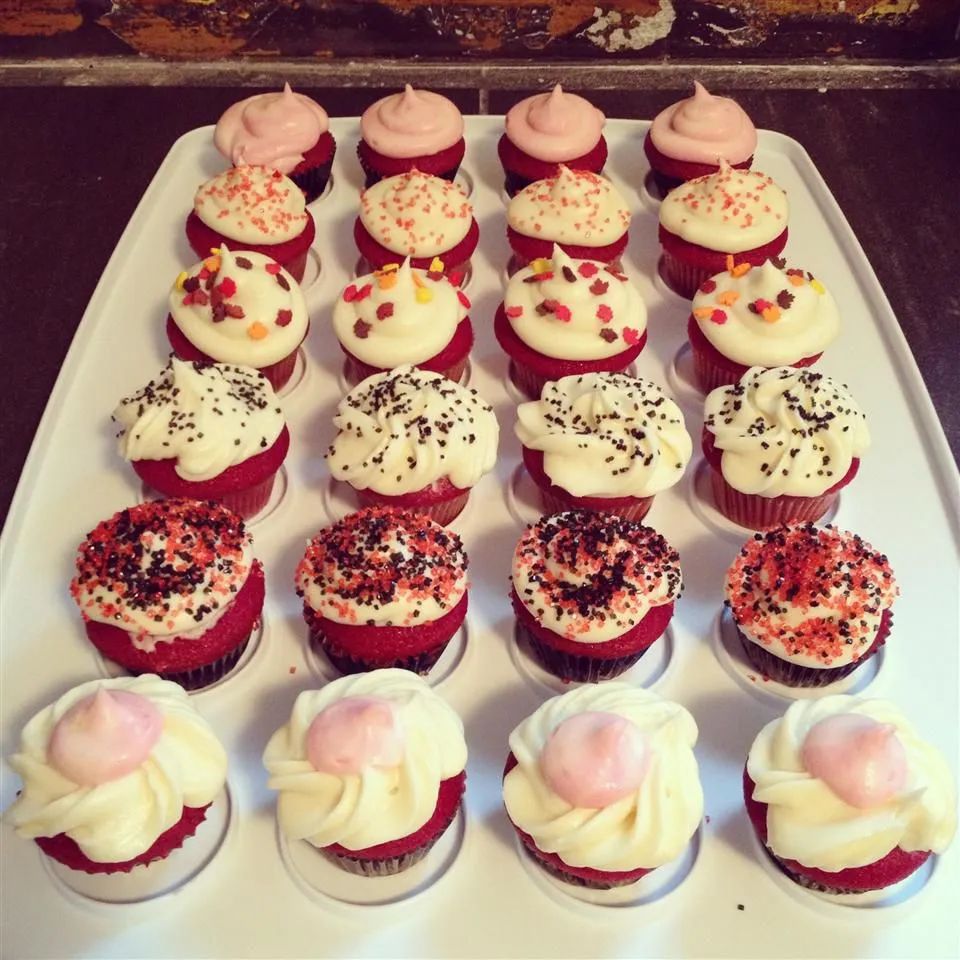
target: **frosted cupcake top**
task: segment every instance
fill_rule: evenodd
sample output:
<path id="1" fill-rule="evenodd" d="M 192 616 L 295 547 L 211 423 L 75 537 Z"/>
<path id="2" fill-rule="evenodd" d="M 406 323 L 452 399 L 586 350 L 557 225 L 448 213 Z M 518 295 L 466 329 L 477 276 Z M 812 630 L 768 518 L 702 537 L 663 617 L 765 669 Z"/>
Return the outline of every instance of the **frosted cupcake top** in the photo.
<path id="1" fill-rule="evenodd" d="M 625 275 L 601 262 L 572 259 L 555 243 L 551 259 L 537 259 L 511 277 L 504 296 L 503 306 L 508 322 L 519 338 L 531 348 L 546 356 L 569 360 L 595 360 L 614 356 L 639 343 L 646 329 L 646 308 L 636 288 Z"/>
<path id="2" fill-rule="evenodd" d="M 944 852 L 956 831 L 956 791 L 946 761 L 935 748 L 925 742 L 893 703 L 839 695 L 794 702 L 782 717 L 766 725 L 754 741 L 747 762 L 747 772 L 754 782 L 753 799 L 766 805 L 767 845 L 777 856 L 830 872 L 867 866 L 894 850 Z"/>
<path id="3" fill-rule="evenodd" d="M 652 608 L 674 602 L 683 588 L 678 554 L 659 533 L 639 523 L 617 516 L 584 511 L 570 511 L 549 516 L 526 528 L 517 545 L 512 563 L 512 584 L 516 595 L 538 623 L 555 633 L 589 646 L 622 636 L 638 624 Z"/>
<path id="4" fill-rule="evenodd" d="M 467 558 L 460 538 L 423 514 L 377 507 L 362 509 L 325 528 L 310 541 L 295 575 L 296 590 L 316 615 L 340 623 L 360 625 L 408 627 L 437 620 L 452 611 L 467 593 Z"/>
<path id="5" fill-rule="evenodd" d="M 545 384 L 539 400 L 519 404 L 515 431 L 525 448 L 543 452 L 543 469 L 551 481 L 576 497 L 650 497 L 675 484 L 681 477 L 693 450 L 680 408 L 653 382 L 620 374 L 592 373 L 565 377 Z"/>
<path id="6" fill-rule="evenodd" d="M 89 682 L 76 686 L 37 714 L 23 728 L 19 751 L 10 758 L 10 764 L 23 780 L 22 791 L 3 817 L 24 838 L 52 837 L 65 833 L 89 860 L 99 863 L 122 863 L 140 856 L 182 818 L 184 808 L 202 808 L 212 802 L 225 784 L 227 759 L 224 749 L 181 686 L 150 674 Z"/>
<path id="7" fill-rule="evenodd" d="M 698 732 L 694 718 L 680 705 L 660 698 L 655 693 L 620 682 L 584 686 L 548 700 L 509 735 L 510 749 L 517 763 L 503 778 L 503 798 L 511 822 L 532 837 L 539 850 L 557 855 L 568 866 L 618 872 L 661 866 L 680 855 L 695 832 L 703 815 L 703 795 L 693 749 Z"/>
<path id="8" fill-rule="evenodd" d="M 472 389 L 465 388 L 436 373 L 401 365 L 393 370 L 371 376 L 355 387 L 340 403 L 333 423 L 339 432 L 327 452 L 327 460 L 332 476 L 359 489 L 369 489 L 385 495 L 400 495 L 421 490 L 446 477 L 456 488 L 469 489 L 495 465 L 499 429 L 493 409 Z"/>
<path id="9" fill-rule="evenodd" d="M 813 669 L 836 668 L 856 661 L 868 651 L 876 639 L 884 613 L 890 609 L 898 591 L 888 559 L 855 534 L 846 533 L 828 525 L 805 524 L 782 527 L 755 536 L 746 543 L 726 575 L 725 594 L 737 626 L 748 639 L 786 661 Z"/>
<path id="10" fill-rule="evenodd" d="M 866 419 L 846 387 L 821 374 L 797 367 L 752 368 L 745 373 L 739 383 L 714 389 L 706 398 L 704 428 L 712 434 L 715 447 L 720 452 L 723 477 L 733 488 L 743 493 L 772 497 L 784 495 L 816 497 L 844 479 L 854 459 L 864 454 L 870 442 Z"/>
<path id="11" fill-rule="evenodd" d="M 305 208 L 305 197 L 299 187 L 278 170 L 259 166 L 231 167 L 202 184 L 194 196 L 194 211 L 202 222 L 228 239 L 245 244 L 280 244 L 299 236 L 307 227 L 309 216 Z"/>
<path id="12" fill-rule="evenodd" d="M 692 304 L 692 314 L 705 337 L 723 356 L 746 366 L 773 366 L 788 365 L 822 352 L 838 335 L 840 326 L 839 313 L 833 297 L 820 281 L 807 271 L 787 267 L 784 260 L 767 261 L 757 268 L 746 263 L 734 265 L 731 258 L 730 269 L 705 281 L 696 292 Z"/>
<path id="13" fill-rule="evenodd" d="M 323 848 L 337 843 L 349 850 L 360 850 L 406 837 L 421 829 L 434 813 L 442 783 L 463 773 L 468 753 L 460 717 L 417 675 L 402 669 L 383 669 L 337 679 L 318 690 L 302 692 L 295 701 L 290 720 L 270 738 L 262 759 L 270 777 L 267 785 L 278 793 L 277 812 L 280 828 L 287 837 Z"/>
<path id="14" fill-rule="evenodd" d="M 461 113 L 454 103 L 442 95 L 429 91 L 415 90 L 410 84 L 406 84 L 403 92 L 392 94 L 377 101 L 365 110 L 361 118 L 361 136 L 368 145 L 382 155 L 393 158 L 404 159 L 427 156 L 452 147 L 463 137 L 464 122 Z"/>
<path id="15" fill-rule="evenodd" d="M 715 251 L 737 253 L 759 247 L 774 240 L 787 228 L 789 209 L 786 195 L 770 177 L 758 171 L 733 169 L 725 160 L 721 160 L 718 172 L 686 182 L 670 191 L 660 206 L 660 225 L 669 232 L 690 243 Z"/>
<path id="16" fill-rule="evenodd" d="M 520 101 L 507 112 L 505 120 L 505 134 L 512 143 L 529 156 L 545 162 L 562 162 L 576 159 L 590 152 L 599 142 L 606 119 L 603 113 L 581 96 L 566 93 L 558 82 L 551 91 L 535 95 Z"/>
<path id="17" fill-rule="evenodd" d="M 659 152 L 668 157 L 685 162 L 715 164 L 722 158 L 730 164 L 737 164 L 747 160 L 753 155 L 757 144 L 757 132 L 750 118 L 733 99 L 711 95 L 699 81 L 694 81 L 694 95 L 668 107 L 656 116 L 650 128 L 650 139 Z"/>

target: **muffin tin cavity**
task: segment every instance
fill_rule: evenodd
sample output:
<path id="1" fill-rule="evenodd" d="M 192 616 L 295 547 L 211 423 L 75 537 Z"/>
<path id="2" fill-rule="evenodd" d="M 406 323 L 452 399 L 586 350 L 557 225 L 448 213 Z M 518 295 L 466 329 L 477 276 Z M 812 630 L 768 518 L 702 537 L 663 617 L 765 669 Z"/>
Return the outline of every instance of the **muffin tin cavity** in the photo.
<path id="1" fill-rule="evenodd" d="M 309 367 L 302 344 L 297 351 L 295 362 L 294 369 L 289 380 L 277 394 L 280 399 L 286 400 L 309 378 Z"/>
<path id="2" fill-rule="evenodd" d="M 305 294 L 320 281 L 323 272 L 322 261 L 319 252 L 312 247 L 308 252 L 305 266 L 304 275 L 300 283 L 301 288 Z"/>
<path id="3" fill-rule="evenodd" d="M 668 384 L 673 395 L 677 402 L 693 406 L 702 414 L 704 395 L 696 381 L 692 348 L 689 342 L 685 340 L 668 365 L 666 371 Z"/>

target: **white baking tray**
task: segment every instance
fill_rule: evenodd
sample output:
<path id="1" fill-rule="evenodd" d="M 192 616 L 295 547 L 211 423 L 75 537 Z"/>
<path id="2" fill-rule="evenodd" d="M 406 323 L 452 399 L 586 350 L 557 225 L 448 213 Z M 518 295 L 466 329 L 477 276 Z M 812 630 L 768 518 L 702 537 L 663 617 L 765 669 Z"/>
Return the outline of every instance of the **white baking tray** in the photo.
<path id="1" fill-rule="evenodd" d="M 510 730 L 551 692 L 515 654 L 506 576 L 530 485 L 516 475 L 520 450 L 512 430 L 516 395 L 505 382 L 507 365 L 491 331 L 509 254 L 496 146 L 503 118 L 468 118 L 465 173 L 482 233 L 469 292 L 476 336 L 469 382 L 496 408 L 502 431 L 498 468 L 478 485 L 456 526 L 470 551 L 472 584 L 466 643 L 442 667 L 441 691 L 465 719 L 470 754 L 465 823 L 433 866 L 443 876 L 393 906 L 348 905 L 318 893 L 289 872 L 275 834 L 273 803 L 259 759 L 268 737 L 285 719 L 297 692 L 323 681 L 308 656 L 292 572 L 308 537 L 348 507 L 350 500 L 331 490 L 322 454 L 331 436 L 331 416 L 341 391 L 340 353 L 328 321 L 332 304 L 356 265 L 351 233 L 361 175 L 355 156 L 357 120 L 331 122 L 339 144 L 332 191 L 314 205 L 321 274 L 306 292 L 313 322 L 305 348 L 305 378 L 284 400 L 292 437 L 285 498 L 253 530 L 268 582 L 264 637 L 244 668 L 196 700 L 229 749 L 232 817 L 225 844 L 198 877 L 169 896 L 132 906 L 100 905 L 69 894 L 50 876 L 36 847 L 3 828 L 3 954 L 10 957 L 341 956 L 421 957 L 526 956 L 925 957 L 957 955 L 960 842 L 942 858 L 918 895 L 891 907 L 853 908 L 823 903 L 774 875 L 752 840 L 739 789 L 744 756 L 755 733 L 789 704 L 771 686 L 745 678 L 718 635 L 721 577 L 745 536 L 698 502 L 700 455 L 675 489 L 659 495 L 648 520 L 680 550 L 686 587 L 668 638 L 629 677 L 690 708 L 700 727 L 698 753 L 707 809 L 692 868 L 670 893 L 638 906 L 587 905 L 557 892 L 525 868 L 502 810 L 499 785 Z M 94 524 L 141 496 L 132 472 L 115 454 L 109 414 L 116 401 L 157 373 L 167 353 L 164 329 L 168 285 L 191 257 L 182 228 L 195 186 L 222 167 L 207 128 L 189 132 L 174 144 L 122 236 L 80 325 L 43 419 L 9 516 L 2 545 L 2 708 L 4 756 L 13 752 L 23 721 L 69 687 L 102 671 L 67 592 L 75 547 Z M 880 669 L 870 668 L 868 693 L 894 698 L 955 767 L 958 749 L 957 475 L 923 383 L 879 283 L 837 205 L 802 147 L 782 135 L 762 131 L 755 163 L 786 188 L 792 204 L 788 258 L 826 281 L 842 310 L 843 330 L 820 369 L 847 382 L 867 413 L 874 441 L 855 482 L 842 493 L 836 521 L 888 553 L 902 590 Z M 694 439 L 701 429 L 700 399 L 685 381 L 686 304 L 656 281 L 656 205 L 645 192 L 642 122 L 609 122 L 610 174 L 636 209 L 626 263 L 649 308 L 649 339 L 637 369 L 678 397 Z M 389 899 L 394 893 L 359 893 L 345 880 L 330 892 L 345 899 Z M 19 783 L 4 766 L 1 803 L 10 804 Z"/>

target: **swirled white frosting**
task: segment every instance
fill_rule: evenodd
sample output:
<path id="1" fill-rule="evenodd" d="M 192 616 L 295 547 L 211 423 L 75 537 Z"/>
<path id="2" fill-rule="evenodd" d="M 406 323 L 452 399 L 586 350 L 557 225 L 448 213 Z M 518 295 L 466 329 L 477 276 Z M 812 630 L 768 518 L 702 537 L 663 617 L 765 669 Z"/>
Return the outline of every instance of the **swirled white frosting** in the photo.
<path id="1" fill-rule="evenodd" d="M 576 497 L 650 497 L 678 482 L 692 453 L 692 442 L 679 407 L 653 382 L 620 374 L 594 373 L 547 382 L 539 400 L 519 404 L 515 432 L 525 447 L 544 452 L 543 467 L 551 481 Z"/>
<path id="2" fill-rule="evenodd" d="M 474 390 L 459 386 L 441 375 L 405 366 L 364 379 L 339 404 L 333 423 L 339 431 L 326 455 L 332 476 L 359 489 L 369 489 L 385 495 L 399 495 L 425 489 L 444 477 L 461 490 L 470 488 L 495 465 L 499 428 L 493 409 Z"/>
<path id="3" fill-rule="evenodd" d="M 180 820 L 184 807 L 199 808 L 211 803 L 225 784 L 227 754 L 205 720 L 197 713 L 185 691 L 178 685 L 151 674 L 88 682 L 75 687 L 31 719 L 22 731 L 20 749 L 8 762 L 24 781 L 22 791 L 3 817 L 25 838 L 52 837 L 65 832 L 89 859 L 99 863 L 121 863 L 137 857 L 151 847 L 158 837 Z M 68 779 L 49 762 L 48 750 L 56 723 L 73 706 L 102 688 L 144 696 L 163 716 L 162 732 L 150 750 L 149 757 L 133 772 L 93 786 L 81 786 Z"/>
<path id="4" fill-rule="evenodd" d="M 460 718 L 420 677 L 406 670 L 385 669 L 341 678 L 316 691 L 306 691 L 297 696 L 289 722 L 272 736 L 262 758 L 270 777 L 267 785 L 279 793 L 277 812 L 281 830 L 291 839 L 306 840 L 318 848 L 338 844 L 355 851 L 403 838 L 419 830 L 434 813 L 441 782 L 458 775 L 465 769 L 467 750 Z M 349 697 L 376 697 L 394 704 L 404 745 L 402 759 L 396 767 L 370 766 L 358 773 L 337 774 L 317 771 L 308 759 L 307 740 L 311 722 L 326 708 Z"/>
<path id="5" fill-rule="evenodd" d="M 617 872 L 659 867 L 680 855 L 697 828 L 703 813 L 703 795 L 693 749 L 698 732 L 694 718 L 683 707 L 647 691 L 618 681 L 586 686 L 547 701 L 511 733 L 508 744 L 518 763 L 505 777 L 503 785 L 504 802 L 511 821 L 532 838 L 540 850 L 557 855 L 570 866 Z M 647 737 L 650 748 L 649 768 L 636 791 L 600 809 L 573 807 L 553 791 L 542 773 L 541 758 L 550 736 L 565 720 L 588 711 L 606 712 L 627 719 Z"/>
<path id="6" fill-rule="evenodd" d="M 821 374 L 795 367 L 752 367 L 737 384 L 716 388 L 705 400 L 705 428 L 712 433 L 716 449 L 722 452 L 721 466 L 724 479 L 739 492 L 770 497 L 782 496 L 818 496 L 845 477 L 854 458 L 859 458 L 870 443 L 865 417 L 845 387 Z"/>
<path id="7" fill-rule="evenodd" d="M 830 872 L 864 866 L 882 858 L 899 845 L 902 850 L 944 852 L 956 830 L 956 791 L 946 760 L 924 740 L 891 702 L 841 695 L 794 702 L 784 716 L 766 725 L 756 738 L 749 753 L 747 772 L 756 785 L 752 798 L 767 805 L 767 845 L 777 856 Z M 893 726 L 906 755 L 907 775 L 905 784 L 886 803 L 866 808 L 851 806 L 834 793 L 827 784 L 808 773 L 801 758 L 807 734 L 817 722 L 842 714 L 852 714 Z"/>

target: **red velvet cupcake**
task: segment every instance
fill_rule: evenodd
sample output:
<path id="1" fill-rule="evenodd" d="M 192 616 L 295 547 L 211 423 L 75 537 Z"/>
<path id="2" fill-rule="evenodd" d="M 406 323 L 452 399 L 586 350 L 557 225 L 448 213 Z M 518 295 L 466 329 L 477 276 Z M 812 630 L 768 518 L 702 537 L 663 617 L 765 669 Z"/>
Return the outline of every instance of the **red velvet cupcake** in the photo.
<path id="1" fill-rule="evenodd" d="M 264 596 L 264 575 L 260 563 L 253 558 L 252 541 L 240 518 L 218 504 L 171 499 L 146 502 L 121 511 L 98 525 L 80 546 L 70 591 L 83 616 L 87 637 L 103 656 L 133 674 L 154 673 L 192 690 L 208 685 L 223 677 L 238 661 L 260 619 Z"/>
<path id="2" fill-rule="evenodd" d="M 682 588 L 679 556 L 661 535 L 646 526 L 612 514 L 572 511 L 550 516 L 527 528 L 517 545 L 513 559 L 511 598 L 519 629 L 523 632 L 534 656 L 546 670 L 565 681 L 596 682 L 613 678 L 631 668 L 665 631 Z"/>

